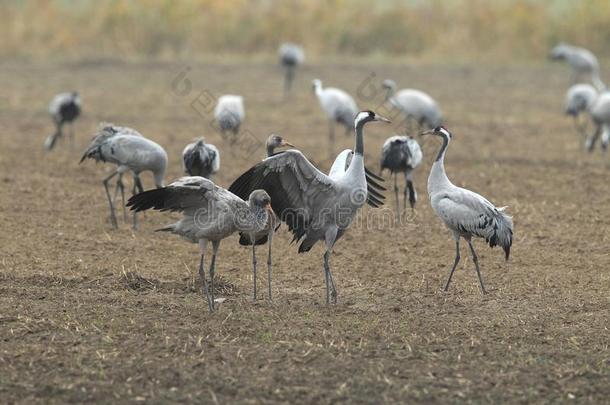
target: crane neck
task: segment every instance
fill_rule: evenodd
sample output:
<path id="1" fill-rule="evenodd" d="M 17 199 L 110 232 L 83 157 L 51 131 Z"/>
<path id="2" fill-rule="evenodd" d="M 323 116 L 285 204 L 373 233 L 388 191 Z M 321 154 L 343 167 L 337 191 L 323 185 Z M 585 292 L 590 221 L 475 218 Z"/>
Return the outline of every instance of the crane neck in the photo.
<path id="1" fill-rule="evenodd" d="M 358 155 L 363 156 L 364 150 L 363 132 L 363 128 L 365 124 L 365 122 L 361 121 L 357 123 L 355 130 L 356 136 L 355 151 L 355 155 Z"/>
<path id="2" fill-rule="evenodd" d="M 395 88 L 391 87 L 387 87 L 386 94 L 386 100 L 390 100 L 392 98 L 395 93 Z"/>
<path id="3" fill-rule="evenodd" d="M 273 155 L 275 147 L 273 145 L 269 144 L 267 144 L 266 149 L 267 157 L 269 157 Z"/>
<path id="4" fill-rule="evenodd" d="M 452 185 L 446 174 L 444 164 L 445 154 L 449 143 L 449 139 L 445 136 L 443 136 L 443 143 L 435 160 L 432 166 L 428 180 L 428 190 L 429 194 L 437 189 L 446 187 Z"/>

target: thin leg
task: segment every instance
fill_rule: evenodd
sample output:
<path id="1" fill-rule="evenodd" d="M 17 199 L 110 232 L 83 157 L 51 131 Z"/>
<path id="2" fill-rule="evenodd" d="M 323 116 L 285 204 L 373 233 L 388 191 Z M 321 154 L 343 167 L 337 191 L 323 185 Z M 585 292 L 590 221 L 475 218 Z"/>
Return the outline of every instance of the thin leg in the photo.
<path id="1" fill-rule="evenodd" d="M 399 207 L 399 196 L 398 194 L 399 190 L 397 182 L 397 173 L 395 172 L 393 173 L 394 181 L 394 186 L 396 205 L 396 210 L 395 215 L 399 215 L 400 214 Z"/>
<path id="2" fill-rule="evenodd" d="M 113 201 L 112 201 L 108 186 L 109 181 L 120 172 L 116 171 L 103 180 L 103 183 L 107 197 L 110 209 L 110 212 L 111 222 L 114 228 L 117 229 L 118 227 L 117 220 L 115 215 Z"/>
<path id="3" fill-rule="evenodd" d="M 70 124 L 70 145 L 71 149 L 74 149 L 75 145 L 75 135 L 74 122 L 73 120 Z"/>
<path id="4" fill-rule="evenodd" d="M 417 194 L 415 190 L 412 178 L 412 173 L 407 171 L 405 176 L 406 178 L 405 199 L 404 208 L 406 211 L 406 202 L 407 194 L 408 192 L 408 197 L 410 206 L 412 210 L 414 209 L 416 201 L 417 201 Z"/>
<path id="5" fill-rule="evenodd" d="M 485 289 L 480 271 L 478 260 L 478 257 L 470 240 L 468 240 L 468 242 L 471 252 L 475 266 L 476 271 L 478 278 L 482 294 L 486 294 L 487 293 Z"/>
<path id="6" fill-rule="evenodd" d="M 132 195 L 136 195 L 138 190 L 137 176 L 134 176 L 134 182 L 132 191 Z M 138 225 L 137 220 L 137 215 L 135 210 L 134 209 L 133 216 L 133 230 L 137 230 Z"/>
<path id="7" fill-rule="evenodd" d="M 457 240 L 456 238 L 456 254 L 454 264 L 451 270 L 448 278 L 445 285 L 444 289 L 445 293 L 448 289 L 454 272 L 460 260 L 459 237 Z"/>
<path id="8" fill-rule="evenodd" d="M 252 252 L 253 274 L 253 300 L 256 301 L 257 299 L 257 267 L 256 250 L 255 252 L 256 247 L 254 237 L 252 239 Z"/>
<path id="9" fill-rule="evenodd" d="M 324 268 L 325 272 L 326 292 L 326 300 L 327 304 L 331 303 L 336 304 L 337 300 L 337 292 L 332 278 L 332 274 L 330 269 L 329 260 L 331 254 L 331 250 L 327 250 L 324 255 Z"/>
<path id="10" fill-rule="evenodd" d="M 592 152 L 595 148 L 595 144 L 601 133 L 601 126 L 597 125 L 595 130 L 593 134 L 586 139 L 585 143 L 585 147 L 588 152 Z"/>
<path id="11" fill-rule="evenodd" d="M 274 225 L 272 222 L 270 229 L 270 231 L 268 237 L 268 256 L 267 260 L 268 274 L 268 293 L 269 301 L 272 301 L 272 287 L 271 289 L 272 281 L 272 241 Z"/>
<path id="12" fill-rule="evenodd" d="M 215 269 L 217 253 L 218 251 L 220 242 L 218 241 L 214 241 L 212 242 L 213 252 L 212 259 L 210 269 L 211 299 L 212 304 L 212 308 L 215 309 L 215 294 L 214 283 Z"/>
<path id="13" fill-rule="evenodd" d="M 120 173 L 116 185 L 114 194 L 113 201 L 116 202 L 117 196 L 119 192 L 120 192 L 123 211 L 124 222 L 127 222 L 127 208 L 125 204 L 124 184 L 122 180 L 123 176 L 123 173 Z"/>
<path id="14" fill-rule="evenodd" d="M 203 287 L 203 293 L 208 303 L 209 311 L 213 313 L 213 307 L 212 302 L 210 298 L 208 284 L 206 279 L 204 266 L 205 256 L 205 252 L 207 244 L 207 240 L 200 240 L 199 242 L 201 259 L 200 257 L 199 275 L 202 281 Z"/>

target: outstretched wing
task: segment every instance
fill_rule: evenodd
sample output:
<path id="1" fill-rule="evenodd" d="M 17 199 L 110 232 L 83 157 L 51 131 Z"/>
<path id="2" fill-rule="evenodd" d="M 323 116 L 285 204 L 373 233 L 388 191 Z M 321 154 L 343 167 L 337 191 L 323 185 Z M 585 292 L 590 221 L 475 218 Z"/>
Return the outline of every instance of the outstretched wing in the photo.
<path id="1" fill-rule="evenodd" d="M 140 193 L 130 198 L 126 206 L 137 212 L 150 209 L 162 211 L 169 211 L 188 212 L 207 206 L 212 203 L 224 202 L 231 203 L 245 203 L 236 196 L 224 189 L 215 185 L 213 182 L 205 178 L 197 176 L 183 177 L 165 187 L 151 190 Z"/>
<path id="2" fill-rule="evenodd" d="M 338 194 L 335 181 L 314 167 L 300 151 L 294 150 L 288 150 L 276 154 L 257 164 L 244 173 L 229 187 L 229 191 L 242 198 L 247 198 L 251 192 L 257 189 L 263 189 L 271 196 L 271 204 L 275 213 L 282 221 L 286 222 L 296 241 L 300 240 L 306 233 L 311 220 L 320 212 L 325 202 L 330 201 Z"/>

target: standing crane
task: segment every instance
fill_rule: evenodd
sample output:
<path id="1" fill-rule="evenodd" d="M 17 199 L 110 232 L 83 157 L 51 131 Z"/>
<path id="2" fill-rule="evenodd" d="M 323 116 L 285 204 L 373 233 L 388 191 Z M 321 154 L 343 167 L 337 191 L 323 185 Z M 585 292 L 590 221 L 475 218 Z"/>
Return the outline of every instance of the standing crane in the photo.
<path id="1" fill-rule="evenodd" d="M 583 114 L 589 114 L 598 97 L 598 91 L 591 84 L 575 84 L 568 89 L 565 98 L 565 113 L 568 115 L 573 117 L 576 130 L 587 137 L 587 131 L 586 118 L 584 124 L 582 118 Z"/>
<path id="2" fill-rule="evenodd" d="M 354 119 L 358 111 L 357 105 L 352 97 L 347 93 L 341 89 L 330 87 L 323 88 L 322 83 L 319 79 L 313 80 L 313 88 L 321 106 L 328 118 L 329 122 L 329 152 L 331 155 L 334 151 L 335 137 L 335 122 L 344 126 L 347 134 L 354 130 Z"/>
<path id="3" fill-rule="evenodd" d="M 47 138 L 44 145 L 45 150 L 49 151 L 53 149 L 57 140 L 62 137 L 64 124 L 69 123 L 70 125 L 70 141 L 73 146 L 75 138 L 74 127 L 74 122 L 81 112 L 81 100 L 79 95 L 76 91 L 57 94 L 52 100 L 49 106 L 49 113 L 50 113 L 56 128 L 54 133 Z"/>
<path id="4" fill-rule="evenodd" d="M 604 92 L 599 95 L 589 111 L 595 127 L 593 134 L 587 138 L 585 146 L 589 152 L 593 151 L 598 138 L 601 136 L 601 146 L 603 151 L 606 151 L 610 142 L 610 93 Z"/>
<path id="5" fill-rule="evenodd" d="M 380 174 L 382 174 L 384 169 L 388 169 L 394 178 L 394 187 L 396 203 L 396 212 L 400 213 L 399 204 L 399 198 L 398 194 L 399 188 L 397 182 L 397 174 L 401 172 L 405 173 L 405 185 L 403 203 L 403 210 L 406 210 L 407 196 L 411 207 L 413 210 L 417 199 L 417 194 L 413 184 L 413 170 L 421 163 L 423 155 L 420 147 L 416 140 L 409 136 L 392 136 L 385 141 L 382 148 L 380 167 Z"/>
<path id="6" fill-rule="evenodd" d="M 445 154 L 453 135 L 444 127 L 440 126 L 423 134 L 432 134 L 440 137 L 443 142 L 439 152 L 432 166 L 428 180 L 428 192 L 433 210 L 443 221 L 452 233 L 456 243 L 456 254 L 454 263 L 444 288 L 447 291 L 454 272 L 460 259 L 460 238 L 464 238 L 469 244 L 482 294 L 486 293 L 480 271 L 477 255 L 471 242 L 472 236 L 484 238 L 491 248 L 497 245 L 501 246 L 505 253 L 505 259 L 508 260 L 513 238 L 513 223 L 512 218 L 504 213 L 505 207 L 497 208 L 490 202 L 482 196 L 469 190 L 453 185 L 446 175 L 444 164 Z"/>
<path id="7" fill-rule="evenodd" d="M 195 142 L 187 145 L 183 151 L 182 155 L 183 159 L 183 166 L 186 173 L 190 176 L 199 176 L 209 178 L 214 174 L 218 172 L 220 165 L 220 154 L 218 150 L 214 145 L 205 143 L 205 139 L 202 137 Z"/>
<path id="8" fill-rule="evenodd" d="M 584 48 L 570 45 L 562 42 L 560 43 L 552 49 L 549 56 L 553 60 L 560 61 L 564 61 L 570 65 L 572 69 L 572 84 L 577 83 L 579 77 L 585 75 L 590 77 L 593 84 L 599 92 L 607 89 L 600 77 L 600 71 L 598 59 L 592 52 Z"/>
<path id="9" fill-rule="evenodd" d="M 324 268 L 327 303 L 336 303 L 337 292 L 330 268 L 329 261 L 334 245 L 346 231 L 360 208 L 368 201 L 382 203 L 371 191 L 372 185 L 367 180 L 367 175 L 364 165 L 364 138 L 363 129 L 366 123 L 377 121 L 389 122 L 389 120 L 378 115 L 371 111 L 362 111 L 355 116 L 355 131 L 356 135 L 355 152 L 348 164 L 349 149 L 341 153 L 329 176 L 319 171 L 299 150 L 290 150 L 278 153 L 257 164 L 244 173 L 230 186 L 229 190 L 241 197 L 256 189 L 264 189 L 271 197 L 275 214 L 286 223 L 293 234 L 293 240 L 300 242 L 299 253 L 307 252 L 320 240 L 325 241 Z"/>
<path id="10" fill-rule="evenodd" d="M 129 128 L 114 126 L 110 124 L 103 124 L 93 138 L 89 146 L 85 151 L 80 160 L 80 164 L 86 159 L 93 159 L 97 162 L 110 162 L 117 166 L 116 170 L 103 180 L 105 190 L 109 205 L 111 222 L 114 228 L 118 228 L 113 201 L 110 195 L 108 184 L 113 177 L 119 174 L 119 182 L 123 173 L 130 171 L 134 177 L 133 194 L 135 195 L 137 191 L 144 192 L 143 186 L 139 174 L 144 171 L 151 171 L 157 188 L 163 187 L 163 181 L 167 165 L 167 155 L 164 149 L 156 143 L 142 136 L 136 131 Z M 137 220 L 136 215 L 134 211 L 133 220 L 133 228 L 137 229 Z M 121 182 L 121 193 L 123 193 Z"/>
<path id="11" fill-rule="evenodd" d="M 419 127 L 432 128 L 439 126 L 442 122 L 442 113 L 436 101 L 429 95 L 419 90 L 411 89 L 404 89 L 397 91 L 397 85 L 393 80 L 387 79 L 382 82 L 382 86 L 386 91 L 386 100 L 395 108 L 402 112 L 405 116 L 405 125 L 411 120 L 415 121 Z"/>
<path id="12" fill-rule="evenodd" d="M 284 88 L 284 97 L 287 97 L 291 89 L 297 67 L 303 63 L 304 59 L 304 52 L 302 47 L 293 43 L 283 43 L 279 49 L 280 64 L 285 69 Z"/>
<path id="13" fill-rule="evenodd" d="M 243 97 L 238 95 L 224 95 L 219 97 L 214 112 L 215 119 L 223 136 L 229 131 L 233 133 L 233 137 L 230 141 L 234 142 L 241 126 L 245 118 L 245 113 Z"/>

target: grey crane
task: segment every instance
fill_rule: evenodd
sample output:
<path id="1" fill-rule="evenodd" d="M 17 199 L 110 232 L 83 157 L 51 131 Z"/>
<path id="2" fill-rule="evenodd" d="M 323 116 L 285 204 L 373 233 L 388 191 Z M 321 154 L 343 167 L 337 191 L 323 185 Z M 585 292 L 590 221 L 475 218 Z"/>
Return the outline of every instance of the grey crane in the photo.
<path id="1" fill-rule="evenodd" d="M 293 147 L 295 146 L 286 141 L 280 136 L 276 134 L 271 134 L 266 141 L 266 156 L 268 157 L 272 156 L 275 152 L 275 148 L 286 147 Z"/>
<path id="2" fill-rule="evenodd" d="M 583 123 L 582 115 L 588 115 L 593 106 L 597 100 L 598 96 L 598 91 L 591 84 L 575 84 L 568 89 L 565 98 L 565 111 L 566 115 L 573 116 L 575 127 L 579 133 L 587 135 L 587 130 L 586 119 Z"/>
<path id="3" fill-rule="evenodd" d="M 44 145 L 45 149 L 48 151 L 52 150 L 55 145 L 57 140 L 63 136 L 63 127 L 66 123 L 70 123 L 70 141 L 73 146 L 75 137 L 74 130 L 74 121 L 77 119 L 81 112 L 81 100 L 79 94 L 75 91 L 72 92 L 66 92 L 58 94 L 53 98 L 49 106 L 49 113 L 50 113 L 56 128 L 54 133 L 47 138 Z"/>
<path id="4" fill-rule="evenodd" d="M 570 65 L 572 69 L 572 84 L 576 83 L 580 76 L 586 75 L 590 77 L 593 84 L 599 91 L 603 91 L 607 88 L 600 77 L 600 71 L 598 59 L 592 52 L 584 48 L 571 45 L 561 42 L 551 50 L 549 57 L 553 60 L 560 61 L 564 61 Z"/>
<path id="5" fill-rule="evenodd" d="M 421 163 L 423 155 L 420 147 L 416 140 L 409 136 L 392 136 L 385 141 L 382 147 L 380 166 L 380 176 L 384 169 L 388 169 L 394 178 L 394 187 L 396 203 L 396 212 L 400 213 L 399 204 L 399 188 L 397 182 L 397 174 L 403 172 L 405 175 L 405 184 L 403 204 L 403 209 L 406 209 L 407 195 L 411 208 L 414 209 L 417 198 L 417 193 L 413 184 L 413 170 Z"/>
<path id="6" fill-rule="evenodd" d="M 344 126 L 347 134 L 354 130 L 354 119 L 358 111 L 357 105 L 352 97 L 347 93 L 341 89 L 330 87 L 323 88 L 322 83 L 318 78 L 312 81 L 314 93 L 317 97 L 322 108 L 326 114 L 329 122 L 329 153 L 334 153 L 335 135 L 335 122 Z"/>
<path id="7" fill-rule="evenodd" d="M 590 113 L 595 128 L 593 134 L 587 138 L 585 146 L 589 151 L 593 151 L 598 138 L 601 136 L 601 146 L 603 151 L 606 151 L 610 142 L 610 93 L 604 92 L 599 95 L 590 109 L 589 113 Z"/>
<path id="8" fill-rule="evenodd" d="M 220 165 L 220 154 L 217 148 L 213 144 L 205 143 L 205 139 L 201 136 L 196 142 L 188 144 L 184 149 L 182 154 L 183 160 L 183 166 L 186 173 L 190 176 L 199 176 L 209 178 L 214 174 L 218 172 Z"/>
<path id="9" fill-rule="evenodd" d="M 164 149 L 156 143 L 144 137 L 136 131 L 130 128 L 115 126 L 111 124 L 103 124 L 93 138 L 90 144 L 81 157 L 80 163 L 89 158 L 97 161 L 108 162 L 117 165 L 117 169 L 102 181 L 109 204 L 111 221 L 114 228 L 118 228 L 113 201 L 110 195 L 108 184 L 113 177 L 120 175 L 116 186 L 121 188 L 121 192 L 123 196 L 121 175 L 129 171 L 134 175 L 133 194 L 144 191 L 139 174 L 144 171 L 151 171 L 157 188 L 163 187 L 163 181 L 167 165 L 167 155 Z M 133 220 L 133 228 L 137 229 L 137 218 L 134 211 Z"/>
<path id="10" fill-rule="evenodd" d="M 453 135 L 444 127 L 440 126 L 423 134 L 432 134 L 440 137 L 443 142 L 439 152 L 432 166 L 428 180 L 428 192 L 433 210 L 443 221 L 452 233 L 456 244 L 456 254 L 454 263 L 444 288 L 447 291 L 454 272 L 460 259 L 460 238 L 464 238 L 468 242 L 482 293 L 486 294 L 479 267 L 478 258 L 471 241 L 473 236 L 483 238 L 492 248 L 497 245 L 503 248 L 506 260 L 508 260 L 513 238 L 513 223 L 512 218 L 504 213 L 505 207 L 497 208 L 490 202 L 482 196 L 469 190 L 453 185 L 446 175 L 444 164 L 445 153 Z"/>
<path id="11" fill-rule="evenodd" d="M 285 72 L 284 85 L 284 97 L 286 97 L 290 92 L 297 67 L 303 63 L 304 59 L 304 52 L 302 47 L 294 43 L 287 42 L 282 44 L 281 45 L 278 52 L 280 59 L 280 63 Z"/>
<path id="12" fill-rule="evenodd" d="M 355 152 L 348 164 L 347 159 L 352 151 L 346 150 L 341 153 L 328 176 L 320 171 L 298 150 L 290 150 L 277 153 L 252 167 L 242 175 L 230 186 L 229 190 L 241 197 L 249 194 L 254 189 L 265 189 L 271 197 L 275 214 L 286 223 L 293 234 L 293 241 L 300 242 L 298 253 L 309 251 L 317 241 L 325 241 L 324 268 L 326 288 L 326 303 L 336 303 L 337 292 L 330 268 L 329 261 L 334 245 L 346 231 L 360 208 L 368 201 L 376 206 L 382 204 L 374 185 L 368 177 L 364 164 L 364 138 L 363 129 L 366 123 L 376 121 L 390 121 L 370 111 L 362 111 L 355 117 L 355 131 L 356 135 Z"/>
<path id="13" fill-rule="evenodd" d="M 219 96 L 214 112 L 215 119 L 222 135 L 225 136 L 227 132 L 232 132 L 234 136 L 230 139 L 231 143 L 235 141 L 241 125 L 245 118 L 245 111 L 243 97 L 238 95 L 224 95 L 220 97 Z"/>
<path id="14" fill-rule="evenodd" d="M 387 79 L 382 82 L 382 86 L 386 91 L 386 100 L 395 108 L 405 115 L 405 123 L 408 127 L 409 121 L 413 120 L 420 127 L 424 127 L 429 129 L 441 125 L 443 118 L 442 113 L 436 101 L 429 95 L 419 90 L 413 89 L 404 89 L 397 91 L 397 85 L 393 80 Z"/>
<path id="15" fill-rule="evenodd" d="M 135 212 L 151 209 L 162 211 L 176 211 L 184 213 L 181 220 L 157 230 L 169 232 L 179 235 L 191 242 L 199 244 L 200 256 L 199 274 L 203 284 L 203 290 L 211 313 L 215 309 L 214 278 L 217 254 L 221 241 L 236 232 L 251 233 L 261 232 L 268 226 L 271 209 L 269 195 L 263 190 L 253 190 L 245 201 L 227 190 L 214 184 L 211 180 L 196 176 L 181 178 L 165 187 L 142 192 L 130 198 L 127 205 Z M 212 243 L 212 256 L 209 268 L 210 284 L 208 289 L 204 265 L 208 241 Z M 256 294 L 256 263 L 254 259 L 254 281 Z M 269 290 L 271 290 L 271 278 L 269 277 Z M 269 228 L 271 234 L 273 228 Z"/>

